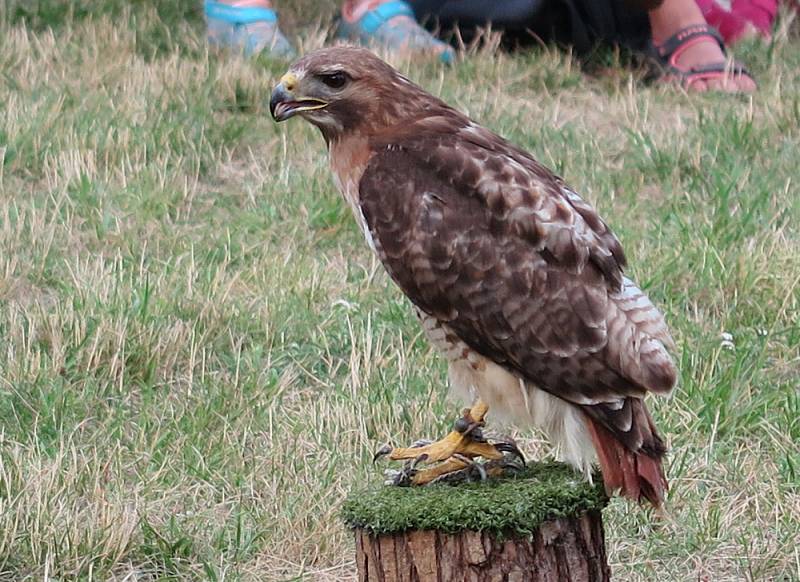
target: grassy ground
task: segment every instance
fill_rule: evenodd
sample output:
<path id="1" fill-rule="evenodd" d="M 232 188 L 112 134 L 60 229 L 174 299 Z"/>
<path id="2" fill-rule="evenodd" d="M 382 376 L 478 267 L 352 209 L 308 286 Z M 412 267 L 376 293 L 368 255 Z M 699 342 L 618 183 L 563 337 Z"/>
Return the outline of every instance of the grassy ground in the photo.
<path id="1" fill-rule="evenodd" d="M 160 18 L 150 2 L 0 3 L 0 579 L 348 580 L 354 575 L 352 543 L 337 514 L 347 489 L 377 472 L 368 459 L 378 444 L 436 435 L 448 428 L 456 409 L 444 400 L 444 366 L 423 340 L 404 300 L 370 254 L 332 187 L 321 138 L 298 121 L 276 127 L 263 104 L 282 65 L 207 55 L 194 2 L 163 3 Z M 670 89 L 642 88 L 625 73 L 590 79 L 564 54 L 475 55 L 450 70 L 419 66 L 407 73 L 433 91 L 537 155 L 600 208 L 628 249 L 632 274 L 665 310 L 679 345 L 681 383 L 672 399 L 653 403 L 655 418 L 669 439 L 670 518 L 659 520 L 643 509 L 615 499 L 605 512 L 612 569 L 619 580 L 800 580 L 800 195 L 800 41 L 782 30 L 773 46 L 750 45 L 740 50 L 762 83 L 754 98 L 690 97 Z M 539 437 L 522 432 L 523 448 L 531 455 L 546 455 Z M 322 35 L 312 32 L 307 45 L 320 44 Z"/>

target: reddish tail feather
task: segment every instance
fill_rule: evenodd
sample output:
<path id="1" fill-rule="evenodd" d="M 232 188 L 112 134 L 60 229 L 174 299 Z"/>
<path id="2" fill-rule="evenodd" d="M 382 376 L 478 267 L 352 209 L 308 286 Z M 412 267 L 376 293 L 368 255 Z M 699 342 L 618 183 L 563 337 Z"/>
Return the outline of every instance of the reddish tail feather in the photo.
<path id="1" fill-rule="evenodd" d="M 661 456 L 651 456 L 643 451 L 633 452 L 613 436 L 611 432 L 599 423 L 586 416 L 588 427 L 596 450 L 602 473 L 606 492 L 610 495 L 618 490 L 624 496 L 639 502 L 646 498 L 655 508 L 660 508 L 669 487 L 662 467 Z"/>

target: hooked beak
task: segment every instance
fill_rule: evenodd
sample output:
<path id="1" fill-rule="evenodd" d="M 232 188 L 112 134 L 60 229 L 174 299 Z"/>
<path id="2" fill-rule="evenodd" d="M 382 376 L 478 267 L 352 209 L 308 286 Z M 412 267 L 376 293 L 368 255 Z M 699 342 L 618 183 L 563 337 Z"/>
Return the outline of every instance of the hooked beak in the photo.
<path id="1" fill-rule="evenodd" d="M 290 74 L 286 74 L 272 92 L 270 103 L 270 111 L 273 117 L 278 123 L 286 120 L 301 112 L 317 110 L 325 107 L 329 104 L 323 100 L 312 98 L 298 98 L 294 95 L 293 90 L 296 84 L 296 78 Z"/>

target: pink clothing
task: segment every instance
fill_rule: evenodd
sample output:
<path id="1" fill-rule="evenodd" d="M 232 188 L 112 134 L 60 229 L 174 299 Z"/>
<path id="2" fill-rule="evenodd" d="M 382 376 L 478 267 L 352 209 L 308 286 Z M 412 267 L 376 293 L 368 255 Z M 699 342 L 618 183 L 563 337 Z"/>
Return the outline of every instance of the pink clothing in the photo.
<path id="1" fill-rule="evenodd" d="M 770 36 L 778 8 L 778 0 L 696 0 L 707 22 L 718 30 L 727 43 L 732 43 L 738 40 L 749 30 L 754 30 L 766 38 Z"/>

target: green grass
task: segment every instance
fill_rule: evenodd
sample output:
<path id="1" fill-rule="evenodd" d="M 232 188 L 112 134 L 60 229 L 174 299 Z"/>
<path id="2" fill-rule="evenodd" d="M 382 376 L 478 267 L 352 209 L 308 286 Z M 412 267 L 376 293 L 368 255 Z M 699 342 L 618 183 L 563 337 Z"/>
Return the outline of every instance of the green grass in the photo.
<path id="1" fill-rule="evenodd" d="M 369 487 L 352 490 L 343 504 L 343 518 L 348 527 L 365 529 L 374 534 L 389 534 L 412 530 L 434 530 L 453 533 L 467 529 L 474 531 L 486 531 L 498 536 L 526 536 L 535 532 L 543 522 L 561 517 L 572 517 L 587 511 L 602 510 L 608 500 L 600 480 L 595 480 L 591 485 L 567 465 L 552 463 L 531 463 L 517 474 L 470 483 L 450 484 L 435 484 L 425 487 L 388 487 L 378 481 Z"/>
<path id="2" fill-rule="evenodd" d="M 207 55 L 194 2 L 71 2 L 0 3 L 0 579 L 346 580 L 354 577 L 352 538 L 339 515 L 346 493 L 381 475 L 369 460 L 379 444 L 439 435 L 451 425 L 457 408 L 445 400 L 445 366 L 423 339 L 406 303 L 371 255 L 332 185 L 321 138 L 299 121 L 277 127 L 264 104 L 283 64 Z M 657 520 L 649 511 L 615 498 L 604 512 L 610 560 L 617 580 L 795 580 L 800 578 L 800 200 L 800 40 L 781 29 L 772 45 L 748 44 L 737 51 L 759 78 L 762 90 L 752 98 L 686 95 L 667 88 L 642 88 L 626 73 L 588 79 L 566 55 L 551 50 L 516 55 L 476 53 L 451 69 L 406 66 L 406 74 L 551 165 L 600 209 L 619 235 L 631 259 L 630 273 L 665 311 L 679 346 L 680 385 L 671 399 L 652 401 L 653 414 L 669 442 L 670 518 Z M 522 431 L 517 438 L 528 457 L 544 458 L 548 450 L 537 435 Z M 311 47 L 323 41 L 316 24 L 301 41 Z"/>

